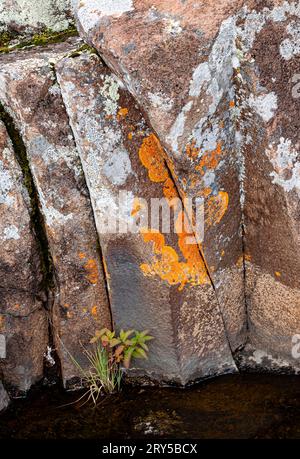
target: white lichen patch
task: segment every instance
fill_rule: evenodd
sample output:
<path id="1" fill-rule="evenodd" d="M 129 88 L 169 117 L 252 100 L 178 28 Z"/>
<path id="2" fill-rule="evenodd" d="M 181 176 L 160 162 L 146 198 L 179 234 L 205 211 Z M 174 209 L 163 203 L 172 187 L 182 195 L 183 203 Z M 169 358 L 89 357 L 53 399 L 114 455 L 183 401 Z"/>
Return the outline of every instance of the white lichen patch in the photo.
<path id="1" fill-rule="evenodd" d="M 104 164 L 103 168 L 103 172 L 112 184 L 117 185 L 124 185 L 128 177 L 132 172 L 131 162 L 127 151 L 123 148 L 117 148 L 112 154 L 108 161 Z"/>
<path id="2" fill-rule="evenodd" d="M 179 35 L 182 31 L 183 30 L 180 24 L 180 21 L 172 18 L 164 18 L 164 21 L 165 25 L 164 30 L 167 34 L 177 36 L 175 35 Z"/>
<path id="3" fill-rule="evenodd" d="M 114 115 L 117 113 L 119 96 L 119 90 L 120 86 L 119 81 L 114 75 L 111 76 L 109 75 L 105 77 L 103 86 L 100 92 L 104 99 L 104 110 L 107 115 Z"/>
<path id="4" fill-rule="evenodd" d="M 0 4 L 0 31 L 7 30 L 11 24 L 32 32 L 35 29 L 45 28 L 58 32 L 67 29 L 71 23 L 71 19 L 67 17 L 67 12 L 70 7 L 70 0 L 66 0 L 38 1 L 34 2 L 31 0 L 6 0 Z"/>
<path id="5" fill-rule="evenodd" d="M 185 122 L 187 113 L 192 109 L 193 103 L 192 101 L 189 101 L 183 108 L 181 112 L 177 117 L 170 131 L 170 133 L 167 138 L 167 141 L 170 142 L 170 143 L 175 154 L 180 154 L 179 145 L 179 140 L 182 135 L 183 135 L 185 127 Z"/>
<path id="6" fill-rule="evenodd" d="M 28 152 L 33 156 L 42 157 L 44 162 L 46 166 L 61 164 L 65 163 L 69 169 L 69 170 L 73 172 L 76 177 L 81 177 L 83 173 L 76 147 L 68 146 L 60 146 L 58 147 L 49 143 L 47 139 L 43 136 L 39 135 L 30 140 L 28 147 Z M 72 137 L 68 140 L 72 141 Z"/>
<path id="7" fill-rule="evenodd" d="M 12 192 L 14 188 L 14 182 L 11 175 L 6 169 L 4 166 L 3 161 L 0 160 L 0 204 L 5 204 L 3 205 L 9 206 L 13 205 L 16 199 L 12 196 Z"/>
<path id="8" fill-rule="evenodd" d="M 4 228 L 3 232 L 4 240 L 11 240 L 11 239 L 15 240 L 19 240 L 20 238 L 19 232 L 17 227 L 15 225 L 11 225 L 9 226 Z"/>
<path id="9" fill-rule="evenodd" d="M 94 28 L 99 20 L 103 17 L 108 16 L 119 17 L 123 14 L 134 10 L 133 1 L 131 0 L 73 0 L 73 7 L 77 13 L 78 18 L 82 26 L 86 32 Z"/>
<path id="10" fill-rule="evenodd" d="M 270 92 L 270 93 L 257 96 L 251 94 L 248 100 L 249 107 L 253 109 L 265 122 L 269 122 L 273 117 L 278 107 L 277 102 L 277 97 L 274 92 Z"/>
<path id="11" fill-rule="evenodd" d="M 165 96 L 159 93 L 148 93 L 148 97 L 150 101 L 152 106 L 156 109 L 159 109 L 164 111 L 165 112 L 169 112 L 172 108 L 174 104 L 174 101 L 168 97 Z"/>
<path id="12" fill-rule="evenodd" d="M 283 41 L 280 46 L 280 53 L 282 57 L 286 60 L 289 60 L 296 56 L 300 54 L 300 26 L 299 22 L 291 22 L 287 27 L 287 31 L 289 35 L 289 37 L 284 40 Z"/>
<path id="13" fill-rule="evenodd" d="M 254 363 L 260 366 L 265 363 L 263 362 L 266 360 L 268 361 L 270 366 L 274 368 L 282 368 L 287 367 L 287 368 L 291 366 L 291 363 L 284 360 L 285 359 L 279 358 L 273 357 L 273 356 L 265 351 L 257 349 L 258 350 L 253 351 L 253 355 L 248 357 L 249 361 Z"/>
<path id="14" fill-rule="evenodd" d="M 271 145 L 267 152 L 268 157 L 272 164 L 274 169 L 275 170 L 270 173 L 273 178 L 273 183 L 280 185 L 286 192 L 296 190 L 300 197 L 300 155 L 293 146 L 291 140 L 287 139 L 281 138 L 277 147 Z"/>

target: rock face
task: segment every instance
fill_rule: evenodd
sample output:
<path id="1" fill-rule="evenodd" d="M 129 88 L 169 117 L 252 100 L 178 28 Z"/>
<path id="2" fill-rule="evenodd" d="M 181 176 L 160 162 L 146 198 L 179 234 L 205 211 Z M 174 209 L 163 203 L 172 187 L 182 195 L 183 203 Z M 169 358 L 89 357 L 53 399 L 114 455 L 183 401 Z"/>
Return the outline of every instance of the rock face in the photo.
<path id="1" fill-rule="evenodd" d="M 291 338 L 299 332 L 300 322 L 300 146 L 299 138 L 300 120 L 299 96 L 296 92 L 296 82 L 300 80 L 300 42 L 299 35 L 300 7 L 286 3 L 242 19 L 241 25 L 241 70 L 242 82 L 240 90 L 243 120 L 241 126 L 243 138 L 241 148 L 244 156 L 245 232 L 246 278 L 249 327 L 249 348 L 253 353 L 248 363 L 268 368 L 289 367 L 296 366 L 297 362 L 291 356 Z"/>
<path id="2" fill-rule="evenodd" d="M 67 29 L 72 21 L 72 17 L 70 9 L 70 0 L 49 0 L 45 1 L 41 0 L 34 2 L 30 0 L 2 0 L 0 8 L 0 32 L 7 32 L 15 34 L 27 35 L 39 32 L 45 29 L 50 29 L 53 31 L 58 32 Z"/>
<path id="3" fill-rule="evenodd" d="M 259 357 L 257 364 L 272 367 L 272 360 L 284 362 L 281 366 L 299 367 L 291 355 L 292 337 L 300 327 L 299 272 L 299 107 L 298 99 L 292 99 L 293 81 L 295 94 L 299 64 L 299 3 L 278 1 L 262 2 L 242 1 L 200 4 L 196 2 L 132 1 L 117 3 L 73 0 L 73 5 L 79 28 L 83 37 L 98 50 L 108 64 L 121 78 L 143 110 L 167 151 L 169 165 L 181 195 L 205 197 L 205 230 L 202 250 L 217 293 L 233 350 L 248 341 L 247 349 L 269 357 L 263 363 Z M 271 52 L 266 52 L 265 42 L 270 44 Z M 256 362 L 253 354 L 247 364 Z M 249 332 L 244 328 L 247 320 Z"/>
<path id="4" fill-rule="evenodd" d="M 228 18 L 228 14 L 239 6 L 241 2 L 222 2 L 219 15 L 215 15 L 215 6 L 211 2 L 205 7 L 198 2 L 128 2 L 128 8 L 117 13 L 102 4 L 97 7 L 92 0 L 78 4 L 76 11 L 80 30 L 88 41 L 99 50 L 109 65 L 119 74 L 146 114 L 168 154 L 168 162 L 181 196 L 193 199 L 203 199 L 205 203 L 205 229 L 202 250 L 210 276 L 214 283 L 232 347 L 236 348 L 245 343 L 246 321 L 244 292 L 243 253 L 241 224 L 242 220 L 239 187 L 239 157 L 235 149 L 233 68 L 232 64 L 234 44 L 236 36 L 233 19 Z"/>
<path id="5" fill-rule="evenodd" d="M 80 154 L 91 197 L 101 245 L 106 265 L 112 311 L 116 328 L 148 329 L 155 338 L 149 362 L 138 367 L 156 379 L 177 381 L 184 384 L 193 379 L 235 370 L 216 296 L 197 244 L 188 244 L 189 233 L 170 234 L 149 226 L 151 199 L 161 200 L 165 206 L 164 212 L 168 212 L 171 200 L 175 198 L 182 205 L 164 159 L 164 153 L 157 139 L 137 109 L 133 100 L 113 74 L 105 68 L 97 56 L 86 53 L 74 58 L 65 58 L 57 65 L 57 76 Z M 112 220 L 106 233 L 106 219 L 115 217 L 119 225 L 114 233 Z M 177 225 L 182 218 L 182 212 L 176 213 Z M 126 233 L 126 227 L 135 228 Z"/>
<path id="6" fill-rule="evenodd" d="M 10 400 L 8 395 L 3 386 L 2 382 L 0 380 L 0 412 L 7 408 L 9 404 Z"/>
<path id="7" fill-rule="evenodd" d="M 28 390 L 33 383 L 43 376 L 43 357 L 48 341 L 48 324 L 46 312 L 43 306 L 45 295 L 42 285 L 42 275 L 38 244 L 30 221 L 31 207 L 29 197 L 25 187 L 22 172 L 14 154 L 13 149 L 6 130 L 2 122 L 0 122 L 0 237 L 1 243 L 0 266 L 0 358 L 2 375 L 6 384 L 22 392 Z"/>
<path id="8" fill-rule="evenodd" d="M 18 128 L 22 134 L 45 225 L 45 230 L 53 263 L 53 285 L 48 306 L 50 310 L 56 348 L 60 358 L 63 380 L 65 384 L 81 372 L 71 363 L 70 354 L 82 364 L 82 346 L 87 346 L 96 329 L 111 326 L 109 309 L 96 230 L 89 198 L 81 166 L 53 69 L 53 62 L 72 50 L 75 45 L 64 44 L 40 51 L 33 51 L 10 54 L 2 59 L 0 75 L 1 99 L 7 109 L 11 113 Z"/>
<path id="9" fill-rule="evenodd" d="M 78 38 L 43 48 L 32 48 L 0 56 L 0 101 L 4 106 L 4 124 L 0 124 L 0 286 L 0 361 L 5 387 L 25 391 L 43 375 L 43 354 L 51 355 L 53 343 L 60 361 L 65 386 L 81 375 L 71 363 L 69 352 L 83 364 L 81 341 L 86 347 L 92 334 L 101 327 L 148 329 L 153 336 L 149 361 L 137 361 L 132 374 L 184 384 L 197 379 L 231 371 L 253 369 L 300 373 L 300 364 L 292 350 L 300 330 L 300 184 L 299 121 L 300 79 L 299 2 L 242 0 L 214 2 L 147 0 L 72 0 L 80 35 L 99 52 L 101 58 Z M 58 32 L 69 24 L 68 2 L 56 1 L 25 7 L 30 2 L 6 0 L 0 10 L 0 31 L 28 34 L 48 28 Z M 196 225 L 199 215 L 203 228 Z"/>

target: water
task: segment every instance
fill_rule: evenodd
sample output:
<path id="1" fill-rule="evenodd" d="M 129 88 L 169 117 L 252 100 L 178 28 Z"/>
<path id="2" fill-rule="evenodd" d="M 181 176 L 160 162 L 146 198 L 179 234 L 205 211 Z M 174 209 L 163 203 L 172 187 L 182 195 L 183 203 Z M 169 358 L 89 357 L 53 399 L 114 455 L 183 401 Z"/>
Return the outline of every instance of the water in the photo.
<path id="1" fill-rule="evenodd" d="M 120 394 L 103 397 L 96 408 L 89 404 L 82 406 L 76 400 L 80 397 L 81 393 L 66 393 L 57 387 L 34 388 L 26 399 L 15 400 L 10 407 L 0 418 L 0 439 L 103 439 L 166 438 L 170 439 L 183 438 L 205 439 L 222 438 L 300 438 L 300 379 L 296 376 L 246 374 L 244 375 L 229 375 L 206 381 L 188 389 L 168 388 L 141 388 L 125 387 Z M 60 406 L 69 403 L 73 404 L 62 407 Z"/>

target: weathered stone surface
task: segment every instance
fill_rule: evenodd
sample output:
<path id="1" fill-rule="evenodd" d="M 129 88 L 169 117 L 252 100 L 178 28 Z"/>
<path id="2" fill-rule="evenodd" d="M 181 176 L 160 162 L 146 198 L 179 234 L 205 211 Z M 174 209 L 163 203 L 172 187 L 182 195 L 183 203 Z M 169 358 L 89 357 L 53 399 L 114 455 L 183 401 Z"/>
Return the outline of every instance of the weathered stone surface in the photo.
<path id="1" fill-rule="evenodd" d="M 249 345 L 254 351 L 248 362 L 265 368 L 292 367 L 300 369 L 300 363 L 292 357 L 292 337 L 298 333 L 300 328 L 300 144 L 299 140 L 300 118 L 300 99 L 296 92 L 296 82 L 300 80 L 300 39 L 299 35 L 300 5 L 286 2 L 275 8 L 266 9 L 260 14 L 255 12 L 243 18 L 240 24 L 241 72 L 240 103 L 243 120 L 241 124 L 243 136 L 241 146 L 244 158 L 245 228 L 245 237 L 247 298 L 249 325 Z"/>
<path id="2" fill-rule="evenodd" d="M 2 377 L 7 385 L 20 391 L 27 391 L 33 383 L 43 376 L 43 357 L 48 341 L 48 323 L 45 309 L 42 307 L 45 296 L 41 286 L 42 280 L 39 251 L 30 220 L 30 203 L 28 194 L 24 185 L 22 172 L 16 160 L 11 143 L 3 123 L 0 120 L 0 239 L 1 243 L 0 260 L 0 361 Z"/>
<path id="3" fill-rule="evenodd" d="M 242 255 L 241 209 L 239 183 L 239 158 L 234 146 L 235 137 L 234 120 L 235 115 L 232 60 L 234 56 L 236 33 L 233 19 L 227 17 L 241 5 L 242 1 L 230 2 L 224 1 L 216 8 L 215 2 L 199 3 L 191 1 L 158 2 L 142 1 L 128 2 L 128 8 L 116 13 L 110 1 L 111 11 L 108 4 L 87 1 L 78 3 L 76 8 L 79 27 L 86 39 L 98 49 L 108 63 L 121 77 L 142 108 L 166 149 L 170 168 L 182 197 L 204 198 L 205 214 L 205 228 L 202 249 L 210 275 L 214 283 L 232 347 L 236 349 L 245 342 L 246 323 L 244 293 L 244 270 Z"/>
<path id="4" fill-rule="evenodd" d="M 187 245 L 186 233 L 178 234 L 162 232 L 151 233 L 148 221 L 141 222 L 151 198 L 165 198 L 167 203 L 178 195 L 164 159 L 164 153 L 157 138 L 147 126 L 129 93 L 125 91 L 117 78 L 104 66 L 96 55 L 86 53 L 74 58 L 65 58 L 57 65 L 57 75 L 87 180 L 104 257 L 106 262 L 111 306 L 116 327 L 148 329 L 155 339 L 151 345 L 149 362 L 136 362 L 138 369 L 159 380 L 174 380 L 184 384 L 197 378 L 235 370 L 218 303 L 197 244 Z M 119 216 L 122 225 L 138 225 L 136 233 L 104 233 L 104 223 L 107 217 Z M 126 192 L 126 198 L 120 203 L 119 196 L 120 191 Z"/>
<path id="5" fill-rule="evenodd" d="M 299 122 L 299 101 L 286 96 L 299 72 L 299 2 L 273 1 L 264 2 L 242 1 L 201 4 L 193 1 L 179 2 L 130 1 L 121 3 L 73 0 L 73 4 L 81 34 L 98 49 L 110 67 L 117 72 L 142 108 L 166 149 L 171 170 L 182 195 L 205 197 L 206 221 L 203 251 L 218 297 L 233 350 L 246 341 L 245 324 L 248 319 L 250 347 L 281 362 L 286 361 L 296 369 L 297 363 L 291 357 L 291 340 L 300 325 L 299 290 Z M 246 278 L 248 317 L 246 318 L 244 304 Z M 267 367 L 266 359 L 258 359 L 260 366 Z"/>
<path id="6" fill-rule="evenodd" d="M 34 2 L 31 0 L 2 0 L 0 7 L 0 33 L 3 32 L 18 33 L 23 35 L 35 33 L 47 29 L 57 32 L 67 29 L 72 21 L 72 18 L 69 0 L 39 0 Z"/>
<path id="7" fill-rule="evenodd" d="M 56 348 L 61 362 L 63 380 L 65 384 L 76 376 L 81 376 L 79 371 L 72 363 L 69 353 L 83 365 L 83 346 L 87 346 L 96 329 L 106 326 L 110 327 L 110 314 L 96 231 L 88 193 L 80 163 L 65 110 L 52 66 L 53 62 L 72 50 L 74 45 L 58 45 L 42 50 L 14 53 L 2 58 L 0 74 L 1 99 L 13 117 L 17 126 L 22 134 L 39 199 L 50 250 L 53 260 L 55 287 L 53 293 L 53 304 L 49 304 Z"/>
<path id="8" fill-rule="evenodd" d="M 8 395 L 6 391 L 3 386 L 2 382 L 0 380 L 0 412 L 7 408 L 9 404 L 10 400 Z"/>

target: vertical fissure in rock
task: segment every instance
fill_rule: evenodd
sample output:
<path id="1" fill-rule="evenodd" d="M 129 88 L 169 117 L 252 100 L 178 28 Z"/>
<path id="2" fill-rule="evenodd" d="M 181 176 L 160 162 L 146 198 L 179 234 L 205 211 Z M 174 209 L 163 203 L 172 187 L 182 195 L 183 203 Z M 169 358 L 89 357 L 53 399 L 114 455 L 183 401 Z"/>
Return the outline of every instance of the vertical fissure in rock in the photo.
<path id="1" fill-rule="evenodd" d="M 55 362 L 55 364 L 48 365 L 46 357 L 44 368 L 44 377 L 55 382 L 61 380 L 61 370 L 59 357 L 55 351 L 53 326 L 52 321 L 52 312 L 54 301 L 55 292 L 57 285 L 52 257 L 50 252 L 48 239 L 46 232 L 44 219 L 40 210 L 40 204 L 37 190 L 35 185 L 28 158 L 26 148 L 21 135 L 19 131 L 16 127 L 13 118 L 0 102 L 0 117 L 6 128 L 13 147 L 15 156 L 22 172 L 25 187 L 28 193 L 30 201 L 30 217 L 39 250 L 42 275 L 42 279 L 40 289 L 45 292 L 46 298 L 42 303 L 47 315 L 48 321 L 48 351 Z"/>
<path id="2" fill-rule="evenodd" d="M 227 330 L 225 321 L 220 303 L 218 297 L 217 291 L 212 277 L 210 273 L 209 268 L 206 261 L 203 253 L 201 249 L 199 241 L 197 241 L 197 246 L 208 277 L 211 285 L 213 289 L 219 309 L 220 315 L 223 325 L 225 336 L 233 359 L 234 361 L 234 355 Z M 183 210 L 186 210 L 182 196 L 178 187 L 175 179 L 170 168 L 167 160 L 165 158 L 165 163 L 169 174 L 173 181 L 176 190 L 181 202 Z M 193 222 L 190 221 L 190 217 L 189 212 L 186 211 L 186 215 L 189 221 L 189 225 L 193 228 Z M 195 236 L 196 240 L 197 240 L 196 234 Z"/>
<path id="3" fill-rule="evenodd" d="M 237 142 L 235 138 L 238 159 L 240 195 L 241 209 L 241 229 L 243 274 L 244 298 L 244 304 L 246 320 L 246 331 L 248 337 L 249 325 L 249 317 L 247 299 L 247 278 L 246 255 L 246 240 L 245 217 L 245 192 L 244 187 L 245 165 L 245 157 L 241 141 Z M 236 70 L 233 77 L 233 82 L 235 98 L 235 106 L 240 108 L 239 116 L 234 121 L 234 132 L 239 134 L 242 140 L 244 134 L 244 129 L 243 129 L 245 114 L 245 110 L 243 110 L 243 95 L 245 91 L 242 84 L 242 81 Z"/>
<path id="4" fill-rule="evenodd" d="M 82 171 L 84 181 L 88 196 L 90 204 L 91 212 L 93 219 L 93 223 L 97 240 L 97 247 L 96 247 L 98 255 L 100 265 L 102 269 L 105 288 L 110 315 L 110 320 L 111 326 L 113 329 L 113 316 L 111 304 L 111 297 L 110 292 L 107 272 L 105 266 L 104 257 L 101 245 L 101 241 L 97 230 L 95 214 L 94 213 L 94 209 L 91 203 L 91 199 L 90 192 L 84 169 L 82 163 L 80 155 L 78 154 L 79 159 Z M 79 150 L 70 120 L 69 116 L 66 109 L 66 113 L 70 130 L 74 144 L 76 148 L 77 152 L 79 152 Z M 55 82 L 59 87 L 61 92 L 61 89 L 57 77 L 55 65 L 56 64 L 52 64 L 51 67 Z M 70 57 L 75 57 L 76 50 L 75 53 Z"/>

